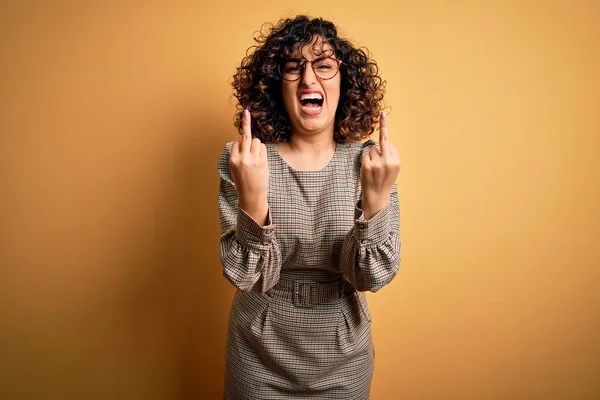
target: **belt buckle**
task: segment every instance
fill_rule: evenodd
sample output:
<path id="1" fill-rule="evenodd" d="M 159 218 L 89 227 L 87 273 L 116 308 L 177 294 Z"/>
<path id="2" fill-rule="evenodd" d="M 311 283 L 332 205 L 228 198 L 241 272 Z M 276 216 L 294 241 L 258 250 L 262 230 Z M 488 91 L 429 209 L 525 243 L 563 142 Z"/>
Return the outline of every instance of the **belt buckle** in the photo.
<path id="1" fill-rule="evenodd" d="M 305 283 L 294 281 L 293 290 L 293 304 L 298 307 L 307 308 L 314 308 L 317 295 L 317 283 L 315 282 Z"/>

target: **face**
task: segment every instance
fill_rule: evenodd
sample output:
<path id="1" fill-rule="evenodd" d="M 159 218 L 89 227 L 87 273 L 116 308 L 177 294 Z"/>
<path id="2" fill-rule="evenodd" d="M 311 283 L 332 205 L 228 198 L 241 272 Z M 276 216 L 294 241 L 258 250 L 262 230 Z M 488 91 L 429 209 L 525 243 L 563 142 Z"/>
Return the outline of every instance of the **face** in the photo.
<path id="1" fill-rule="evenodd" d="M 325 132 L 333 136 L 336 109 L 338 105 L 340 96 L 341 72 L 338 72 L 332 79 L 320 79 L 313 70 L 311 63 L 307 62 L 297 81 L 282 80 L 282 91 L 283 101 L 291 123 L 292 134 L 312 135 Z M 311 61 L 335 56 L 332 46 L 323 42 L 320 37 L 315 37 L 311 43 L 295 50 L 292 58 L 304 61 Z M 316 64 L 315 68 L 327 68 L 327 65 Z M 327 58 L 326 63 L 330 63 L 333 61 Z"/>

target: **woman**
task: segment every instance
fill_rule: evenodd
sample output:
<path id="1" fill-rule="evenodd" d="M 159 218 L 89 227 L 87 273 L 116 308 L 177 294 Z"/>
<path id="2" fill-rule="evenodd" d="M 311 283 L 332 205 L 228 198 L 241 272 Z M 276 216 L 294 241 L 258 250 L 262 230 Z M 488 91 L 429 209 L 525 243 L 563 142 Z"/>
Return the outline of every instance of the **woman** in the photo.
<path id="1" fill-rule="evenodd" d="M 370 322 L 364 291 L 376 291 L 391 281 L 397 272 L 400 260 L 399 215 L 396 181 L 400 166 L 397 150 L 388 140 L 386 116 L 381 110 L 384 86 L 375 64 L 365 53 L 337 35 L 336 27 L 329 21 L 300 16 L 281 21 L 267 33 L 256 38 L 258 45 L 242 62 L 232 82 L 239 104 L 235 122 L 241 134 L 240 139 L 227 144 L 219 160 L 220 187 L 219 204 L 221 228 L 220 253 L 224 276 L 238 288 L 231 308 L 226 357 L 225 399 L 368 399 L 374 362 Z M 377 121 L 380 125 L 379 147 L 371 140 L 360 142 L 372 134 Z"/>

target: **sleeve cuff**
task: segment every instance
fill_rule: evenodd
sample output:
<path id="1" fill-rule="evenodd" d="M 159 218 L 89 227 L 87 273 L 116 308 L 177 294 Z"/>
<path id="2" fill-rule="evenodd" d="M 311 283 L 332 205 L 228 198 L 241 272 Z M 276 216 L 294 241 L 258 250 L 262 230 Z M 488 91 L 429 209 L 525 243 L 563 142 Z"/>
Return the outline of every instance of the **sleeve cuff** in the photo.
<path id="1" fill-rule="evenodd" d="M 365 221 L 364 212 L 361 208 L 360 199 L 355 208 L 355 215 L 354 236 L 357 241 L 362 244 L 377 244 L 385 240 L 389 235 L 391 230 L 389 218 L 390 210 L 390 203 L 371 218 Z"/>
<path id="2" fill-rule="evenodd" d="M 269 210 L 267 217 L 267 225 L 262 226 L 257 222 L 248 214 L 243 209 L 238 208 L 236 235 L 236 239 L 242 244 L 252 246 L 268 245 L 275 237 L 275 225 L 272 223 Z"/>

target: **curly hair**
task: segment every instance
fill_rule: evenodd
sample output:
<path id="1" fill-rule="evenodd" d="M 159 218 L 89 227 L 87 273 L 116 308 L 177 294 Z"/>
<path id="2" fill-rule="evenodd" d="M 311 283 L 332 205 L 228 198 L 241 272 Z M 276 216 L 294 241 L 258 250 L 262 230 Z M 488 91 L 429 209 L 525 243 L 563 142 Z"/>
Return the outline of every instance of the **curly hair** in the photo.
<path id="1" fill-rule="evenodd" d="M 340 71 L 341 76 L 340 97 L 335 117 L 334 130 L 334 140 L 338 143 L 353 141 L 359 141 L 368 137 L 373 133 L 383 106 L 383 100 L 386 82 L 379 77 L 377 63 L 369 57 L 368 49 L 357 48 L 348 40 L 338 37 L 337 29 L 333 23 L 319 18 L 311 19 L 307 16 L 301 15 L 291 19 L 281 19 L 276 25 L 266 24 L 267 32 L 262 29 L 256 34 L 254 39 L 258 44 L 250 47 L 233 77 L 232 85 L 238 102 L 234 119 L 234 124 L 241 133 L 242 112 L 246 108 L 251 112 L 253 135 L 263 142 L 279 142 L 289 140 L 292 134 L 288 115 L 284 107 L 281 90 L 281 80 L 280 67 L 292 56 L 297 45 L 303 46 L 309 44 L 316 37 L 322 38 L 323 42 L 331 45 L 336 57 L 341 60 Z"/>

